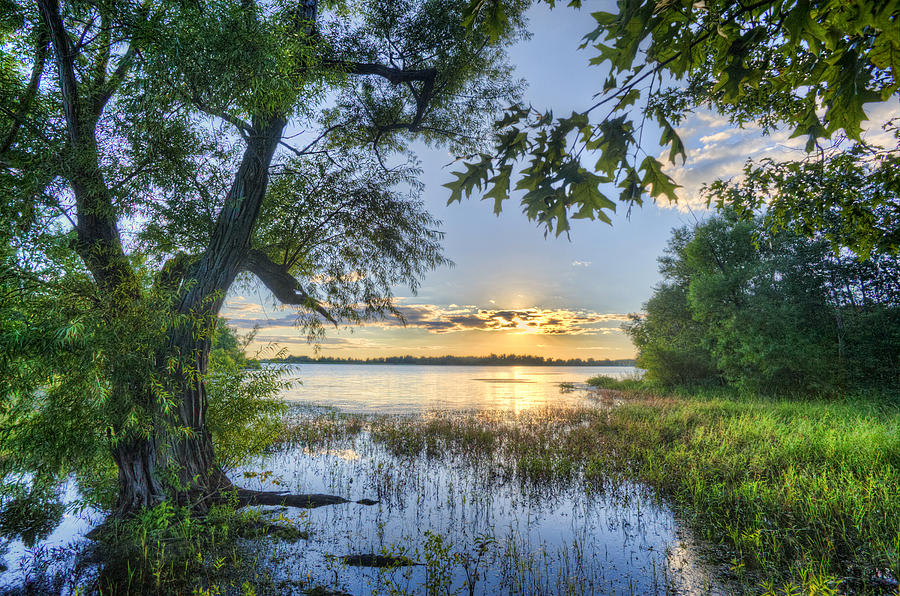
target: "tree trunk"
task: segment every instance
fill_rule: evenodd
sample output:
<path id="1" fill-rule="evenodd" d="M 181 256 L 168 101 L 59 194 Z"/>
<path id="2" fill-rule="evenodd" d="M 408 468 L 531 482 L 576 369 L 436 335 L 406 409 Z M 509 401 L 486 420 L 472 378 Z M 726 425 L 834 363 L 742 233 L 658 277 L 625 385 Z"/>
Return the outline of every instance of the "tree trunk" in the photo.
<path id="1" fill-rule="evenodd" d="M 122 442 L 113 449 L 113 456 L 118 469 L 119 493 L 115 511 L 120 515 L 125 515 L 143 508 L 155 506 L 166 499 L 166 493 L 159 477 L 160 452 L 156 441 L 138 438 Z"/>
<path id="2" fill-rule="evenodd" d="M 233 488 L 232 484 L 216 461 L 212 439 L 205 421 L 207 402 L 204 383 L 202 378 L 192 386 L 185 386 L 182 393 L 178 424 L 184 424 L 190 419 L 189 435 L 176 437 L 171 446 L 173 458 L 177 466 L 177 476 L 180 485 L 176 497 L 181 504 L 190 506 L 201 511 L 206 511 L 209 506 L 220 499 L 222 491 Z"/>
<path id="3" fill-rule="evenodd" d="M 176 467 L 178 482 L 176 489 L 176 498 L 182 505 L 189 505 L 202 511 L 207 510 L 209 505 L 218 500 L 223 490 L 232 488 L 232 484 L 216 461 L 212 439 L 206 423 L 207 399 L 205 383 L 210 345 L 203 332 L 211 332 L 212 328 L 202 329 L 202 319 L 189 327 L 176 330 L 170 340 L 170 348 L 179 360 L 175 378 L 178 408 L 172 423 L 179 427 L 179 432 L 171 438 L 168 446 Z M 215 324 L 215 314 L 210 313 L 211 325 Z M 188 434 L 182 434 L 180 430 L 186 430 Z"/>
<path id="4" fill-rule="evenodd" d="M 178 470 L 180 500 L 187 500 L 204 510 L 225 489 L 232 488 L 232 484 L 216 462 L 211 438 L 206 423 L 207 397 L 203 380 L 206 375 L 211 336 L 226 293 L 240 270 L 249 251 L 252 231 L 259 214 L 268 183 L 268 170 L 286 123 L 285 118 L 273 117 L 266 122 L 254 122 L 254 133 L 250 136 L 242 161 L 217 220 L 216 227 L 209 247 L 187 275 L 194 283 L 180 301 L 178 311 L 191 319 L 174 331 L 170 339 L 170 350 L 178 360 L 175 382 L 178 402 L 176 425 L 189 431 L 189 435 L 176 437 L 171 445 Z"/>

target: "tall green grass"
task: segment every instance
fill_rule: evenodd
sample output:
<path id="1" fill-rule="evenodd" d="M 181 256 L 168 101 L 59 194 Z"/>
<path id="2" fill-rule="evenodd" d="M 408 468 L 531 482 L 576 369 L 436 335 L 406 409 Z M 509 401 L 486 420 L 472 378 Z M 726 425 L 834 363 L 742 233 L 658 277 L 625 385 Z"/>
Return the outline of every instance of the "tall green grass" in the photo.
<path id="1" fill-rule="evenodd" d="M 727 543 L 733 550 L 736 571 L 755 570 L 770 581 L 797 580 L 811 573 L 831 576 L 846 589 L 879 591 L 900 576 L 900 418 L 896 409 L 865 402 L 800 402 L 771 399 L 723 399 L 655 399 L 626 403 L 614 410 L 601 426 L 609 450 L 619 454 L 618 463 L 630 474 L 669 494 L 706 538 Z"/>

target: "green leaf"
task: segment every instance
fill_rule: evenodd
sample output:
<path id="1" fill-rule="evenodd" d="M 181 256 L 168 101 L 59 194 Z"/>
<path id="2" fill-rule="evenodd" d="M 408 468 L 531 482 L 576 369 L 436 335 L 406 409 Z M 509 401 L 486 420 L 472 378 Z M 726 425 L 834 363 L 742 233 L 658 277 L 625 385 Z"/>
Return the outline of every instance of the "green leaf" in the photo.
<path id="1" fill-rule="evenodd" d="M 502 201 L 509 197 L 510 183 L 510 178 L 512 170 L 512 165 L 504 165 L 500 167 L 498 174 L 491 178 L 488 182 L 492 186 L 489 192 L 484 195 L 483 200 L 490 199 L 494 199 L 494 210 L 495 215 L 499 215 L 502 210 Z"/>
<path id="2" fill-rule="evenodd" d="M 677 201 L 677 197 L 675 189 L 680 187 L 666 174 L 662 170 L 662 164 L 656 159 L 651 156 L 647 156 L 641 164 L 640 168 L 644 173 L 641 183 L 645 188 L 649 187 L 651 195 L 655 197 L 666 196 L 673 202 Z"/>
<path id="3" fill-rule="evenodd" d="M 550 203 L 549 199 L 557 195 L 560 191 L 552 186 L 548 181 L 537 186 L 523 196 L 521 201 L 523 206 L 525 207 L 524 212 L 528 218 L 533 220 L 538 219 L 541 214 L 546 212 Z"/>
<path id="4" fill-rule="evenodd" d="M 663 131 L 660 142 L 664 146 L 671 143 L 671 147 L 669 155 L 669 161 L 675 165 L 675 159 L 679 154 L 682 158 L 682 166 L 686 161 L 686 152 L 682 140 L 668 121 L 662 120 Z"/>
<path id="5" fill-rule="evenodd" d="M 620 193 L 619 199 L 621 202 L 631 204 L 631 203 L 642 204 L 642 200 L 643 186 L 636 170 L 630 167 L 626 176 L 618 186 L 624 190 Z"/>
<path id="6" fill-rule="evenodd" d="M 472 194 L 476 186 L 481 189 L 488 179 L 491 163 L 490 156 L 482 155 L 482 160 L 475 163 L 464 163 L 466 170 L 463 172 L 452 172 L 457 178 L 456 180 L 443 185 L 451 190 L 451 195 L 448 201 L 448 205 L 455 201 L 461 201 L 464 193 L 467 199 Z"/>
<path id="7" fill-rule="evenodd" d="M 595 165 L 595 170 L 605 173 L 610 176 L 614 175 L 620 164 L 626 161 L 629 147 L 634 141 L 631 131 L 631 123 L 627 121 L 627 115 L 618 118 L 607 120 L 598 124 L 599 133 L 594 140 L 587 144 L 588 150 L 596 150 L 601 153 Z"/>
<path id="8" fill-rule="evenodd" d="M 482 21 L 485 31 L 488 35 L 492 43 L 497 41 L 504 31 L 507 25 L 508 19 L 504 6 L 504 3 L 500 0 L 471 0 L 463 11 L 463 19 L 462 23 L 464 27 L 472 27 L 480 13 L 482 16 Z"/>
<path id="9" fill-rule="evenodd" d="M 881 94 L 867 88 L 872 78 L 866 67 L 866 62 L 852 49 L 848 49 L 830 61 L 830 67 L 824 76 L 834 76 L 836 80 L 826 94 L 825 103 L 827 107 L 825 118 L 827 125 L 826 130 L 831 134 L 842 128 L 851 139 L 859 140 L 862 129 L 860 124 L 867 119 L 863 106 L 866 102 L 881 101 Z"/>
<path id="10" fill-rule="evenodd" d="M 816 115 L 814 107 L 811 107 L 797 128 L 793 133 L 790 138 L 795 138 L 800 136 L 807 135 L 808 139 L 805 151 L 810 152 L 814 150 L 816 146 L 816 142 L 818 138 L 824 138 L 828 136 L 826 129 L 820 122 L 818 116 Z"/>
<path id="11" fill-rule="evenodd" d="M 527 117 L 530 110 L 526 108 L 518 107 L 511 107 L 505 112 L 503 118 L 495 122 L 495 128 L 502 129 L 517 124 Z"/>
<path id="12" fill-rule="evenodd" d="M 598 217 L 609 224 L 610 220 L 603 210 L 615 211 L 616 205 L 599 190 L 600 185 L 605 183 L 609 180 L 596 175 L 579 166 L 577 162 L 573 162 L 573 168 L 567 170 L 566 176 L 563 180 L 563 184 L 568 186 L 569 190 L 567 201 L 569 205 L 577 205 L 581 207 L 574 217 L 594 219 Z"/>

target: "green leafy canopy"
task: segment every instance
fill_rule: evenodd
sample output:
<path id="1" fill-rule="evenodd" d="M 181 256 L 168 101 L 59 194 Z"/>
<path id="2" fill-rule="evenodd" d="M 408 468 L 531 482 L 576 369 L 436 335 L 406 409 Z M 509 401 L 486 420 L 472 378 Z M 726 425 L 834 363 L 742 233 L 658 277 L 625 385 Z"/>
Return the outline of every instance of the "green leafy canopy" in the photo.
<path id="1" fill-rule="evenodd" d="M 708 108 L 727 116 L 736 127 L 753 122 L 768 132 L 780 127 L 807 138 L 807 151 L 817 150 L 821 142 L 841 133 L 855 143 L 860 143 L 866 103 L 897 101 L 900 70 L 900 3 L 832 0 L 769 0 L 746 2 L 677 0 L 667 1 L 618 0 L 611 12 L 598 11 L 590 14 L 595 26 L 585 35 L 582 47 L 596 52 L 589 62 L 601 69 L 596 100 L 582 111 L 563 118 L 529 107 L 513 106 L 496 124 L 494 150 L 465 161 L 464 169 L 450 185 L 451 201 L 483 191 L 499 205 L 515 190 L 525 191 L 521 199 L 526 215 L 558 234 L 568 229 L 567 218 L 571 213 L 607 220 L 617 202 L 605 196 L 616 183 L 622 190 L 616 201 L 629 205 L 640 204 L 643 194 L 675 201 L 677 186 L 667 174 L 653 147 L 642 145 L 643 130 L 652 124 L 662 131 L 658 146 L 668 148 L 668 161 L 687 160 L 686 149 L 675 128 L 693 108 Z M 492 0 L 472 0 L 466 9 L 470 19 L 480 14 L 489 25 L 496 21 L 497 10 Z M 590 193 L 584 191 L 585 179 L 581 163 L 596 158 Z M 521 181 L 512 186 L 508 180 L 517 166 Z M 579 9 L 582 3 L 576 0 L 568 5 Z"/>

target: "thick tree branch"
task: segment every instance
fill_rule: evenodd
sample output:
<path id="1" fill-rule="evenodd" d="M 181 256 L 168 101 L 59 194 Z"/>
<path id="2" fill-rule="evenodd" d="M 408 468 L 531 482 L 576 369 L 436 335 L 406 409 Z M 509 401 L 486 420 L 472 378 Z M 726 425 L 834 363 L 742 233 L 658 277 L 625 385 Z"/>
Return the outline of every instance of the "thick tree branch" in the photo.
<path id="1" fill-rule="evenodd" d="M 111 33 L 108 13 L 105 11 L 100 12 L 100 30 L 95 39 L 98 41 L 98 55 L 93 66 L 93 79 L 91 82 L 91 87 L 98 90 L 103 89 L 106 85 L 109 63 L 112 53 Z M 78 48 L 84 48 L 83 44 L 79 43 Z"/>
<path id="2" fill-rule="evenodd" d="M 103 109 L 120 85 L 131 66 L 136 52 L 133 41 L 119 60 L 112 74 L 99 88 L 92 100 L 92 107 L 95 113 L 99 114 Z"/>
<path id="3" fill-rule="evenodd" d="M 394 85 L 404 83 L 408 84 L 415 100 L 416 110 L 414 117 L 410 122 L 379 126 L 376 143 L 383 133 L 393 130 L 404 129 L 417 133 L 429 104 L 434 94 L 434 88 L 437 72 L 437 68 L 417 69 L 404 69 L 372 63 L 358 63 L 340 62 L 335 64 L 345 69 L 349 74 L 364 75 L 376 75 L 384 78 Z M 411 84 L 413 82 L 421 82 L 421 88 L 418 92 Z"/>
<path id="4" fill-rule="evenodd" d="M 416 95 L 416 113 L 409 129 L 413 132 L 417 131 L 425 114 L 428 105 L 434 94 L 434 85 L 436 73 L 432 68 L 432 74 L 423 80 L 421 93 Z"/>
<path id="5" fill-rule="evenodd" d="M 48 48 L 49 38 L 46 28 L 40 27 L 37 36 L 34 62 L 28 85 L 13 119 L 9 130 L 0 143 L 0 154 L 4 153 L 11 147 L 14 142 L 22 123 L 30 110 L 38 89 L 43 71 Z"/>
<path id="6" fill-rule="evenodd" d="M 69 137 L 70 153 L 78 158 L 69 160 L 67 176 L 71 184 L 76 203 L 77 215 L 78 251 L 100 287 L 111 291 L 122 282 L 132 279 L 132 271 L 126 261 L 117 225 L 116 212 L 100 166 L 100 153 L 96 136 L 97 113 L 85 112 L 84 99 L 80 97 L 75 70 L 77 51 L 63 23 L 58 0 L 37 0 L 42 22 L 48 30 L 59 78 L 61 100 Z"/>
<path id="7" fill-rule="evenodd" d="M 218 110 L 207 104 L 196 94 L 191 97 L 190 101 L 196 108 L 210 116 L 216 117 L 236 127 L 241 133 L 249 135 L 254 132 L 252 125 L 233 115 L 222 110 Z"/>
<path id="8" fill-rule="evenodd" d="M 340 61 L 326 62 L 326 63 L 344 69 L 348 74 L 361 75 L 373 75 L 380 76 L 386 79 L 394 85 L 411 81 L 425 81 L 434 79 L 437 72 L 435 68 L 419 69 L 405 69 L 393 67 L 375 63 L 363 63 Z"/>
<path id="9" fill-rule="evenodd" d="M 281 303 L 292 305 L 298 305 L 314 310 L 337 327 L 337 323 L 322 305 L 307 293 L 296 279 L 282 266 L 275 263 L 264 253 L 255 249 L 250 249 L 244 262 L 244 268 L 258 277 Z"/>
<path id="10" fill-rule="evenodd" d="M 49 35 L 55 52 L 66 122 L 70 138 L 74 145 L 78 145 L 78 137 L 81 130 L 81 108 L 78 96 L 78 86 L 75 74 L 75 49 L 62 21 L 59 8 L 58 0 L 37 0 L 42 19 L 49 31 Z"/>

